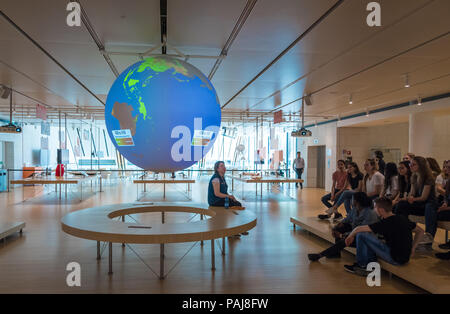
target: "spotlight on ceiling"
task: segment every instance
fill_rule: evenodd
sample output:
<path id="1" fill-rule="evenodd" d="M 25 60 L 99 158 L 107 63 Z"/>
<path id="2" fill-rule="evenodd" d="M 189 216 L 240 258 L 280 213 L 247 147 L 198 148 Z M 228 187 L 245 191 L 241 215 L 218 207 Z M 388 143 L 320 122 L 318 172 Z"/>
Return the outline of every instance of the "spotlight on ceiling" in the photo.
<path id="1" fill-rule="evenodd" d="M 304 101 L 307 106 L 311 106 L 312 104 L 311 100 L 311 96 L 312 95 L 308 94 L 304 96 Z"/>
<path id="2" fill-rule="evenodd" d="M 5 99 L 7 99 L 9 96 L 11 92 L 11 89 L 1 84 L 0 85 L 0 98 Z"/>

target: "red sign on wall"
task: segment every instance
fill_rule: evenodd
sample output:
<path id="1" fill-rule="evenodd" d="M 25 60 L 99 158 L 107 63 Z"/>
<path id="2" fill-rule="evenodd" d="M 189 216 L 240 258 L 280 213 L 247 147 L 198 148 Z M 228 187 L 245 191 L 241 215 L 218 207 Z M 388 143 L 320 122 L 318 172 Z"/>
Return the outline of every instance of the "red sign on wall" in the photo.
<path id="1" fill-rule="evenodd" d="M 38 104 L 36 106 L 36 118 L 41 118 L 39 119 L 46 120 L 47 118 L 47 111 L 46 107 Z"/>
<path id="2" fill-rule="evenodd" d="M 283 122 L 282 112 L 283 114 L 282 110 L 280 110 L 275 112 L 274 113 L 274 124 L 280 123 Z"/>

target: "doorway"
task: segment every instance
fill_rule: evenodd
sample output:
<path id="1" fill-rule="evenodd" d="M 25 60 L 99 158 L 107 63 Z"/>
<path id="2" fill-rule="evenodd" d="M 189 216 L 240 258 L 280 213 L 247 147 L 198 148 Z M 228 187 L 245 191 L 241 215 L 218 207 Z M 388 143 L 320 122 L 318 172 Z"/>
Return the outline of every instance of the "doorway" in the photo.
<path id="1" fill-rule="evenodd" d="M 325 160 L 326 148 L 325 144 L 320 146 L 308 146 L 308 158 L 307 173 L 307 177 L 308 187 L 325 188 Z"/>
<path id="2" fill-rule="evenodd" d="M 1 141 L 0 144 L 0 157 L 1 165 L 2 165 L 4 169 L 13 169 L 14 167 L 14 144 L 13 142 L 5 141 Z"/>

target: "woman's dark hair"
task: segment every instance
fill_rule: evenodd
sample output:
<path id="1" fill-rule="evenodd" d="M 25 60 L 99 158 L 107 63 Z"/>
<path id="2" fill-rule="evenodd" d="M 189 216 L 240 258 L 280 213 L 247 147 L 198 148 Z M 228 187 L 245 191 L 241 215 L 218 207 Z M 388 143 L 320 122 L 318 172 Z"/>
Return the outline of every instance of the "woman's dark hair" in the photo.
<path id="1" fill-rule="evenodd" d="M 379 159 L 383 159 L 384 156 L 382 151 L 381 151 L 378 150 L 374 152 L 375 157 Z"/>
<path id="2" fill-rule="evenodd" d="M 219 168 L 220 164 L 224 164 L 224 161 L 216 161 L 216 163 L 214 165 L 214 173 L 217 174 L 218 174 L 217 169 Z"/>
<path id="3" fill-rule="evenodd" d="M 397 176 L 398 176 L 398 172 L 396 164 L 392 162 L 388 162 L 385 167 L 385 177 L 384 188 L 386 189 L 391 186 L 392 181 L 392 177 Z"/>
<path id="4" fill-rule="evenodd" d="M 374 167 L 375 170 L 378 170 L 378 167 L 376 162 L 375 159 L 367 159 L 366 161 L 373 167 Z M 369 177 L 369 174 L 367 173 L 366 173 L 363 180 L 364 180 L 364 185 Z"/>
<path id="5" fill-rule="evenodd" d="M 372 207 L 372 200 L 368 197 L 366 193 L 362 192 L 357 192 L 353 194 L 353 200 L 362 208 Z"/>
<path id="6" fill-rule="evenodd" d="M 403 196 L 403 193 L 407 193 L 410 191 L 407 191 L 408 187 L 408 183 L 410 183 L 411 174 L 410 163 L 409 161 L 401 161 L 399 164 L 403 165 L 407 170 L 407 172 L 405 176 L 401 175 L 399 175 L 399 190 L 401 194 L 400 196 Z"/>
<path id="7" fill-rule="evenodd" d="M 355 172 L 358 176 L 360 174 L 362 175 L 361 171 L 360 171 L 358 166 L 356 162 L 349 162 L 349 166 L 353 166 L 351 167 L 355 168 Z"/>
<path id="8" fill-rule="evenodd" d="M 448 165 L 447 167 L 450 167 L 450 160 L 444 160 L 442 169 L 441 176 L 446 180 L 448 179 L 449 175 L 447 175 L 446 168 L 445 170 L 447 163 Z"/>
<path id="9" fill-rule="evenodd" d="M 437 176 L 441 173 L 441 169 L 438 163 L 435 159 L 431 157 L 427 157 L 426 159 L 433 173 L 433 175 Z"/>
<path id="10" fill-rule="evenodd" d="M 413 175 L 412 174 L 411 183 L 419 186 L 424 186 L 425 182 L 431 181 L 432 179 L 433 183 L 435 179 L 427 161 L 424 157 L 419 156 L 415 156 L 413 159 L 418 165 L 418 172 Z"/>

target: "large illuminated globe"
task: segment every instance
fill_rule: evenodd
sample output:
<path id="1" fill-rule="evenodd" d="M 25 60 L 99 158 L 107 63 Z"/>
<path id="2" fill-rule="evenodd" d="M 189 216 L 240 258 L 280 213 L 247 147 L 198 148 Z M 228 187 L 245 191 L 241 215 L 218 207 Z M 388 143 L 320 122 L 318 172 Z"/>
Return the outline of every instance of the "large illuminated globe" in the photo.
<path id="1" fill-rule="evenodd" d="M 199 70 L 187 62 L 164 56 L 159 57 L 151 57 L 130 66 L 116 79 L 108 94 L 105 110 L 105 120 L 108 133 L 115 146 L 123 156 L 133 164 L 144 169 L 159 172 L 175 171 L 185 169 L 201 159 L 211 148 L 217 136 L 221 119 L 220 105 L 214 88 L 206 76 Z"/>

